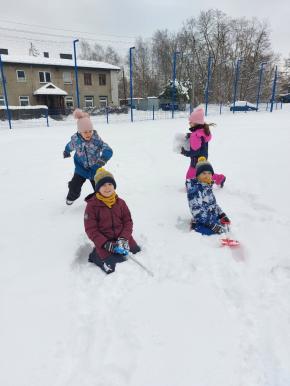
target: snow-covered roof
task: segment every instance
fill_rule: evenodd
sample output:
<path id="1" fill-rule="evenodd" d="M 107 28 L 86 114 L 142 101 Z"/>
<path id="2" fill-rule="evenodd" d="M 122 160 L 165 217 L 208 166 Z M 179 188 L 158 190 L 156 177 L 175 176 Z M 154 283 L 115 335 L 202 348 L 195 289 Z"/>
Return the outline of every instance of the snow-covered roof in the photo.
<path id="1" fill-rule="evenodd" d="M 36 95 L 62 95 L 60 96 L 68 95 L 67 92 L 59 88 L 52 83 L 50 82 L 37 89 L 33 94 Z"/>
<path id="2" fill-rule="evenodd" d="M 15 106 L 9 105 L 9 109 L 12 110 L 20 110 L 25 109 L 23 110 L 28 109 L 28 110 L 35 109 L 47 109 L 49 108 L 45 105 L 36 105 L 30 106 L 32 105 L 24 106 Z M 0 106 L 0 110 L 4 110 L 5 109 L 6 111 L 6 106 Z"/>
<path id="3" fill-rule="evenodd" d="M 74 60 L 68 59 L 47 58 L 38 56 L 37 57 L 33 56 L 22 56 L 2 55 L 1 58 L 3 63 L 10 63 L 29 64 L 42 65 L 53 66 L 74 67 Z M 77 64 L 79 68 L 93 68 L 97 69 L 116 70 L 120 70 L 120 67 L 104 62 L 93 61 L 85 60 L 81 60 L 77 59 Z"/>

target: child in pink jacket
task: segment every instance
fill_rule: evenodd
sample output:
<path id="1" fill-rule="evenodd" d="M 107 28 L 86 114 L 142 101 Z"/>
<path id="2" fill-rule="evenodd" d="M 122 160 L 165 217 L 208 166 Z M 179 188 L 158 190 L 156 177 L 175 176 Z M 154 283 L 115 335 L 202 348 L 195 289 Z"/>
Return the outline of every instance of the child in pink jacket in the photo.
<path id="1" fill-rule="evenodd" d="M 196 177 L 196 164 L 199 157 L 204 157 L 208 160 L 208 143 L 212 137 L 209 126 L 213 124 L 207 124 L 204 119 L 204 112 L 203 108 L 199 107 L 193 111 L 189 117 L 190 133 L 186 134 L 189 141 L 189 150 L 186 150 L 183 146 L 181 149 L 181 154 L 191 158 L 191 162 L 188 170 L 186 176 L 186 180 L 192 179 Z M 226 177 L 222 174 L 214 174 L 212 178 L 215 183 L 223 187 Z"/>

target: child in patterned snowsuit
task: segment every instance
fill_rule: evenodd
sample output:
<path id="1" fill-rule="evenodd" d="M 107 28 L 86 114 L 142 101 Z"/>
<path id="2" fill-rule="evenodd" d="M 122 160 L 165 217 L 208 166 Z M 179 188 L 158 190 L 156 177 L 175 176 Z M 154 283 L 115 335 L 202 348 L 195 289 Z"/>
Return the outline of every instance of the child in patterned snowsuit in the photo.
<path id="1" fill-rule="evenodd" d="M 103 168 L 99 168 L 95 176 L 95 189 L 96 193 L 90 195 L 86 198 L 87 206 L 85 211 L 84 222 L 85 230 L 88 236 L 95 246 L 89 257 L 89 262 L 95 264 L 108 274 L 114 272 L 116 264 L 126 260 L 126 255 L 130 252 L 134 254 L 140 251 L 140 247 L 137 244 L 132 235 L 133 229 L 133 224 L 130 212 L 124 200 L 117 196 L 115 191 L 116 187 L 114 176 Z"/>
<path id="2" fill-rule="evenodd" d="M 113 151 L 99 136 L 95 130 L 93 130 L 93 126 L 88 114 L 76 108 L 73 115 L 77 120 L 78 131 L 71 137 L 71 141 L 67 144 L 63 153 L 64 158 L 71 157 L 70 152 L 75 151 L 74 159 L 75 169 L 74 175 L 72 179 L 68 184 L 69 190 L 66 200 L 67 205 L 71 205 L 80 195 L 82 186 L 87 179 L 89 179 L 93 188 L 95 187 L 94 178 L 96 171 L 105 164 L 112 157 Z"/>
<path id="3" fill-rule="evenodd" d="M 187 194 L 189 206 L 192 216 L 191 228 L 197 232 L 206 235 L 220 234 L 225 232 L 225 225 L 230 223 L 230 221 L 217 203 L 211 187 L 213 183 L 212 176 L 214 175 L 214 171 L 211 165 L 204 157 L 200 157 L 196 165 L 196 178 L 192 179 L 186 181 Z"/>
<path id="4" fill-rule="evenodd" d="M 209 124 L 205 123 L 204 116 L 204 112 L 203 108 L 199 107 L 193 111 L 189 117 L 190 132 L 186 136 L 188 140 L 189 144 L 188 148 L 186 150 L 183 146 L 181 149 L 181 154 L 191 158 L 191 162 L 188 170 L 186 176 L 186 180 L 195 178 L 196 174 L 196 170 L 195 169 L 198 158 L 202 156 L 208 159 L 208 142 L 211 140 L 212 136 L 210 131 Z M 214 174 L 212 177 L 214 183 L 223 187 L 226 177 L 222 174 Z"/>

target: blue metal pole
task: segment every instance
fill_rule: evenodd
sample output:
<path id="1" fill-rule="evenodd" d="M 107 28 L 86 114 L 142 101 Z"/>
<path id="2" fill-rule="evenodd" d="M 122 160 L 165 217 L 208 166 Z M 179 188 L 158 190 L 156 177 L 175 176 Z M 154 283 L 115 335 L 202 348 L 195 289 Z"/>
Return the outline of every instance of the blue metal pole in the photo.
<path id="1" fill-rule="evenodd" d="M 107 125 L 109 122 L 109 114 L 108 107 L 106 107 L 106 117 Z"/>
<path id="2" fill-rule="evenodd" d="M 74 69 L 75 73 L 76 87 L 77 107 L 80 108 L 79 88 L 78 81 L 78 70 L 77 63 L 76 48 L 76 44 L 79 40 L 80 39 L 76 39 L 73 41 L 74 53 Z"/>
<path id="3" fill-rule="evenodd" d="M 235 77 L 234 88 L 234 92 L 233 109 L 233 114 L 235 111 L 235 104 L 236 100 L 237 88 L 239 77 L 240 64 L 242 60 L 240 59 L 238 59 L 236 64 Z"/>
<path id="4" fill-rule="evenodd" d="M 153 120 L 155 120 L 155 108 L 153 104 Z"/>
<path id="5" fill-rule="evenodd" d="M 173 54 L 173 58 L 172 75 L 172 118 L 174 118 L 174 114 L 175 96 L 175 90 L 176 72 L 176 64 L 177 54 L 176 50 Z"/>
<path id="6" fill-rule="evenodd" d="M 209 95 L 209 91 L 211 75 L 211 66 L 212 58 L 213 57 L 209 56 L 208 61 L 208 70 L 207 79 L 207 83 L 205 91 L 205 116 L 207 116 L 208 104 Z"/>
<path id="7" fill-rule="evenodd" d="M 130 71 L 130 99 L 131 117 L 131 122 L 133 122 L 133 75 L 133 71 L 132 66 L 133 68 L 132 61 L 132 50 L 136 48 L 134 47 L 130 47 L 129 52 Z"/>
<path id="8" fill-rule="evenodd" d="M 257 96 L 257 100 L 256 105 L 257 111 L 258 111 L 260 96 L 261 87 L 262 79 L 263 72 L 264 66 L 266 63 L 267 62 L 262 62 L 260 66 L 259 76 L 259 80 Z"/>
<path id="9" fill-rule="evenodd" d="M 11 129 L 12 128 L 11 123 L 11 116 L 9 108 L 9 104 L 8 99 L 6 87 L 6 80 L 4 76 L 3 65 L 2 59 L 0 53 L 0 66 L 2 82 L 2 86 L 3 88 L 5 101 L 7 116 L 9 124 L 9 128 Z"/>
<path id="10" fill-rule="evenodd" d="M 277 64 L 275 67 L 275 73 L 273 83 L 272 92 L 271 103 L 270 112 L 274 111 L 273 110 L 273 106 L 275 98 L 276 87 L 277 77 Z"/>

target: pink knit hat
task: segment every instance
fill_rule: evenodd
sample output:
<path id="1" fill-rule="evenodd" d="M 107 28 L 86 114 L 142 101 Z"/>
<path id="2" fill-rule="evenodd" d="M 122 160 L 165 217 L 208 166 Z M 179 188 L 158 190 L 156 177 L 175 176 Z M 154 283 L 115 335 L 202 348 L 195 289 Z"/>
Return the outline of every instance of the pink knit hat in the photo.
<path id="1" fill-rule="evenodd" d="M 78 132 L 80 133 L 84 133 L 82 132 L 93 130 L 93 126 L 88 113 L 81 111 L 83 110 L 77 109 L 73 112 L 73 115 L 76 120 L 77 118 L 77 122 Z"/>
<path id="2" fill-rule="evenodd" d="M 205 123 L 204 116 L 204 109 L 202 107 L 198 107 L 190 114 L 189 119 L 189 123 L 192 124 L 203 124 Z"/>

